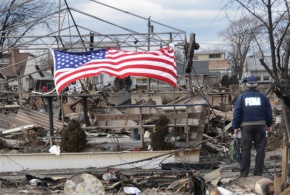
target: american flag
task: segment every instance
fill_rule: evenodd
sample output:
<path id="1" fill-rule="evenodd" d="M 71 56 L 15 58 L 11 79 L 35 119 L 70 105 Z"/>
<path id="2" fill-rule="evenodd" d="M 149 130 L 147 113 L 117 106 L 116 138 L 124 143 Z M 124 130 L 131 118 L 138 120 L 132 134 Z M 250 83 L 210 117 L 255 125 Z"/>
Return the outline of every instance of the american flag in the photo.
<path id="1" fill-rule="evenodd" d="M 177 78 L 176 67 L 173 48 L 169 47 L 153 51 L 143 52 L 137 52 L 125 51 L 114 49 L 103 49 L 86 52 L 71 52 L 52 50 L 54 61 L 54 73 L 56 90 L 58 94 L 67 86 L 71 83 L 79 79 L 98 75 L 101 73 L 105 73 L 111 76 L 115 76 L 119 78 L 124 78 L 128 76 L 138 76 L 156 79 L 167 83 L 176 88 L 177 82 Z"/>

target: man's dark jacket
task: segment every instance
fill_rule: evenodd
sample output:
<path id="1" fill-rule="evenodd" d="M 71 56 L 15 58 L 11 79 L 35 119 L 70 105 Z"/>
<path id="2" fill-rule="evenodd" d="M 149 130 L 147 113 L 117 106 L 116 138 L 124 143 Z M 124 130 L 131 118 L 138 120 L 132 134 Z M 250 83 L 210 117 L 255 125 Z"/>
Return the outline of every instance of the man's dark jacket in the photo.
<path id="1" fill-rule="evenodd" d="M 234 129 L 240 128 L 242 123 L 244 124 L 248 124 L 255 123 L 255 121 L 265 121 L 266 126 L 270 128 L 273 122 L 272 111 L 270 103 L 266 96 L 262 93 L 255 89 L 249 89 L 245 91 L 237 98 L 235 105 L 233 118 L 232 125 Z"/>

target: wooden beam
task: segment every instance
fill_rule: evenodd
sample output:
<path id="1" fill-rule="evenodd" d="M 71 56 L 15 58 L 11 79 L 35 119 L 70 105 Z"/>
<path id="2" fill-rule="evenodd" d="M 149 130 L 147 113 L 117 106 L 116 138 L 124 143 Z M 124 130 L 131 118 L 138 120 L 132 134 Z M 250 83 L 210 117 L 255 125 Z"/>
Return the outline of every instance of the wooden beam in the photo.
<path id="1" fill-rule="evenodd" d="M 145 144 L 144 143 L 144 129 L 142 125 L 142 118 L 143 120 L 142 115 L 142 109 L 140 106 L 139 111 L 139 132 L 141 140 L 141 147 L 143 148 Z"/>
<path id="2" fill-rule="evenodd" d="M 95 115 L 98 121 L 117 120 L 133 120 L 138 121 L 140 118 L 139 114 L 131 114 L 127 113 L 129 114 L 97 114 Z M 164 113 L 146 114 L 142 114 L 142 120 L 155 119 L 159 119 L 160 116 L 165 116 L 169 119 L 184 119 L 187 117 L 187 113 L 185 112 L 182 112 L 178 113 Z M 197 117 L 201 114 L 199 113 L 188 113 L 188 117 L 191 118 L 199 118 Z"/>
<path id="3" fill-rule="evenodd" d="M 93 130 L 98 128 L 105 129 L 115 128 L 130 129 L 140 128 L 139 124 L 134 126 L 98 126 L 82 127 L 82 129 L 91 130 Z M 168 124 L 169 127 L 184 127 L 187 125 L 185 124 Z M 142 125 L 143 128 L 153 128 L 156 126 L 154 125 Z M 195 125 L 191 125 L 190 127 L 198 127 L 198 124 L 193 124 Z"/>
<path id="4" fill-rule="evenodd" d="M 282 192 L 281 187 L 282 187 L 281 184 L 281 173 L 275 173 L 274 178 L 274 194 L 277 195 L 278 195 Z"/>
<path id="5" fill-rule="evenodd" d="M 192 65 L 194 54 L 194 50 L 200 49 L 199 48 L 199 43 L 198 45 L 195 41 L 195 35 L 196 34 L 192 33 L 190 35 L 190 40 L 188 45 L 186 45 L 186 51 L 184 52 L 187 52 L 187 56 L 186 63 L 187 67 L 185 72 L 190 74 L 192 70 Z"/>
<path id="6" fill-rule="evenodd" d="M 288 141 L 288 137 L 286 133 L 285 134 L 283 141 L 283 145 L 282 160 L 282 169 L 281 184 L 281 188 L 283 192 L 286 188 L 287 181 L 288 169 L 288 149 L 287 145 Z M 286 139 L 287 137 L 287 141 Z"/>
<path id="7" fill-rule="evenodd" d="M 288 152 L 289 152 L 288 149 L 289 136 L 288 138 L 289 130 L 289 124 L 287 112 L 289 111 L 286 106 L 283 100 L 282 103 L 282 114 L 281 125 L 285 125 L 286 128 L 283 129 L 285 130 L 284 133 L 283 144 L 282 161 L 282 168 L 281 185 L 282 191 L 286 189 L 287 180 L 288 170 L 288 157 L 289 159 Z"/>

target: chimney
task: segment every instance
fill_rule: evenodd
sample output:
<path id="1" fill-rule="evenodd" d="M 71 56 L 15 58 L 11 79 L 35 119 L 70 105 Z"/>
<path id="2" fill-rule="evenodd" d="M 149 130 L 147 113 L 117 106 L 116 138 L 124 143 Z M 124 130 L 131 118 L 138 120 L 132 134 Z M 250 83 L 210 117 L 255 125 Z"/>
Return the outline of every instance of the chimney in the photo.
<path id="1" fill-rule="evenodd" d="M 11 49 L 10 54 L 10 60 L 11 64 L 9 65 L 12 65 L 16 63 L 20 62 L 20 55 L 19 55 L 20 53 L 18 48 L 13 48 L 15 49 Z M 19 76 L 18 72 L 17 74 L 18 67 L 19 69 L 20 64 L 16 65 L 15 65 L 11 67 L 12 71 L 17 75 Z"/>

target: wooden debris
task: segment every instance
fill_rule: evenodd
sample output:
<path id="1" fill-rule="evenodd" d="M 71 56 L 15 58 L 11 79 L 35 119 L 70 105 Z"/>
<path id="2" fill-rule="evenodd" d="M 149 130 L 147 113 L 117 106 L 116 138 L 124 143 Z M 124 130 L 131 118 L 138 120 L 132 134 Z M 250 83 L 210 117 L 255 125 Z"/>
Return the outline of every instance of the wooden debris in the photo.
<path id="1" fill-rule="evenodd" d="M 117 181 L 119 182 L 116 182 L 110 185 L 110 184 L 105 185 L 105 189 L 107 190 L 111 190 L 118 186 L 120 184 L 121 184 L 122 181 Z"/>
<path id="2" fill-rule="evenodd" d="M 203 177 L 205 181 L 205 183 L 211 182 L 212 180 L 216 179 L 216 178 L 221 176 L 221 172 L 223 168 L 221 167 L 215 170 L 210 173 L 209 173 Z"/>
<path id="3" fill-rule="evenodd" d="M 168 186 L 168 189 L 176 189 L 174 188 L 179 187 L 183 185 L 188 182 L 189 178 L 184 178 L 186 179 L 180 179 L 173 182 Z"/>
<path id="4" fill-rule="evenodd" d="M 65 115 L 69 114 L 74 113 L 74 112 L 69 105 L 64 103 L 62 106 L 63 106 L 63 110 L 64 114 Z"/>
<path id="5" fill-rule="evenodd" d="M 2 134 L 6 134 L 19 132 L 24 130 L 33 128 L 36 126 L 34 125 L 23 125 L 25 126 L 20 126 L 15 128 L 4 130 L 1 131 Z"/>

